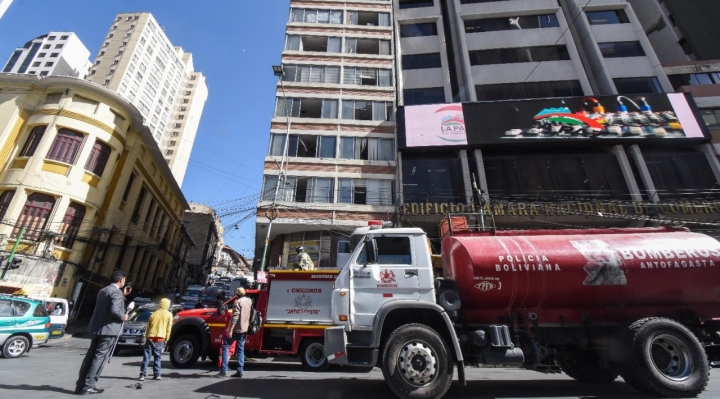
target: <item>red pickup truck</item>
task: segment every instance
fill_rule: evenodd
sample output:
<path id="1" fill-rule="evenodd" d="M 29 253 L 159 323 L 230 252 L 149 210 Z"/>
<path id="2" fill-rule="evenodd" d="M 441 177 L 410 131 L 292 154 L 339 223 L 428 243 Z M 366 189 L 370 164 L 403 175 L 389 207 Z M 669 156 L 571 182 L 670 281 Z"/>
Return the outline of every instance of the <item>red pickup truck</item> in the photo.
<path id="1" fill-rule="evenodd" d="M 329 366 L 324 351 L 324 329 L 332 325 L 330 306 L 333 284 L 338 272 L 337 270 L 293 271 L 280 270 L 271 270 L 268 275 L 270 281 L 263 289 L 247 291 L 247 295 L 253 300 L 254 307 L 263 316 L 263 326 L 255 335 L 248 335 L 245 345 L 245 356 L 250 357 L 265 357 L 269 355 L 299 356 L 304 368 L 309 371 L 323 371 Z M 201 358 L 217 363 L 226 327 L 232 315 L 233 297 L 218 308 L 195 309 L 179 312 L 175 317 L 169 344 L 171 361 L 174 366 L 180 368 L 190 368 Z"/>

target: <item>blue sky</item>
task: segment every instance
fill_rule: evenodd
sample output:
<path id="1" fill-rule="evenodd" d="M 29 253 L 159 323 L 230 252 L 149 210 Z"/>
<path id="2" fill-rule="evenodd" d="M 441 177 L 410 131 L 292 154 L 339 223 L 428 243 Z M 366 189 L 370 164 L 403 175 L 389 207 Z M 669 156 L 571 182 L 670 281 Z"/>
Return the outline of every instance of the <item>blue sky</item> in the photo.
<path id="1" fill-rule="evenodd" d="M 277 79 L 272 73 L 271 65 L 279 63 L 284 39 L 284 29 L 289 7 L 289 0 L 120 0 L 15 0 L 0 21 L 0 65 L 4 65 L 15 48 L 40 35 L 52 31 L 71 31 L 76 33 L 91 53 L 90 60 L 94 59 L 117 13 L 136 12 L 152 12 L 172 43 L 193 54 L 194 68 L 206 75 L 209 94 L 182 189 L 188 201 L 202 202 L 220 209 L 242 203 L 234 200 L 259 193 L 261 189 L 263 161 L 267 149 L 270 120 L 274 107 L 274 89 Z M 243 253 L 252 254 L 254 243 L 254 218 L 250 218 L 236 229 L 231 224 L 240 219 L 242 214 L 223 217 L 226 244 Z"/>

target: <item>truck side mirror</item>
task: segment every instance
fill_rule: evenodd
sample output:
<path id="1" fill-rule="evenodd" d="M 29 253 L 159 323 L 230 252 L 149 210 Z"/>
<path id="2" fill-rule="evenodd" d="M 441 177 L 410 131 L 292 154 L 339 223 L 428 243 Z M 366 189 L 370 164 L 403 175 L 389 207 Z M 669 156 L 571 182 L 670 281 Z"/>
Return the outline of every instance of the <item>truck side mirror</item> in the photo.
<path id="1" fill-rule="evenodd" d="M 365 242 L 366 260 L 366 264 L 374 264 L 378 263 L 378 254 L 376 242 L 373 238 L 368 238 Z"/>

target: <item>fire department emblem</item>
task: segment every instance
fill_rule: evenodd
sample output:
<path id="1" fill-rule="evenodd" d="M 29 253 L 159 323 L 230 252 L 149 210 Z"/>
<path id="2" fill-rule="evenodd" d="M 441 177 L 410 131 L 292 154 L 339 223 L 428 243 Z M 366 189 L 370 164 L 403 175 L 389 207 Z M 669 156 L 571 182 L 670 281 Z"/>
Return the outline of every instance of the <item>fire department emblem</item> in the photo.
<path id="1" fill-rule="evenodd" d="M 393 283 L 396 281 L 394 272 L 387 269 L 381 272 L 380 273 L 380 283 L 383 284 L 388 284 Z"/>
<path id="2" fill-rule="evenodd" d="M 309 295 L 305 294 L 302 294 L 297 296 L 294 301 L 296 309 L 297 308 L 308 308 L 312 307 L 312 299 Z"/>
<path id="3" fill-rule="evenodd" d="M 601 240 L 585 240 L 583 241 L 571 241 L 572 245 L 585 257 L 586 263 L 583 267 L 587 274 L 587 276 L 582 285 L 627 285 L 627 279 L 621 267 L 622 263 L 620 256 L 605 242 Z"/>
<path id="4" fill-rule="evenodd" d="M 491 282 L 487 281 L 484 281 L 474 285 L 474 287 L 482 291 L 488 291 L 496 288 L 498 286 L 497 285 Z"/>

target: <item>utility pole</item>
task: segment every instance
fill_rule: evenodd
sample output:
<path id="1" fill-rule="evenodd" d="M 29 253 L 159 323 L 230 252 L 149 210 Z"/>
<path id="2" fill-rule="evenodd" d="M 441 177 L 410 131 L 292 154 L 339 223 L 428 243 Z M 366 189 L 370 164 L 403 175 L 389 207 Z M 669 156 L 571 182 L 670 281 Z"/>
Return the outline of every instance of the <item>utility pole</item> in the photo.
<path id="1" fill-rule="evenodd" d="M 4 268 L 3 269 L 1 277 L 0 275 L 0 280 L 3 280 L 7 271 L 8 270 L 9 270 L 11 265 L 13 264 L 14 256 L 25 232 L 26 232 L 26 226 L 23 226 L 17 238 L 13 248 L 9 256 L 6 264 Z"/>
<path id="2" fill-rule="evenodd" d="M 266 259 L 271 231 L 273 221 L 277 218 L 278 214 L 276 206 L 279 190 L 281 186 L 281 180 L 283 189 L 285 188 L 285 184 L 286 176 L 283 170 L 286 164 L 287 153 L 288 153 L 290 129 L 290 110 L 285 92 L 283 81 L 284 72 L 282 64 L 280 65 L 274 65 L 273 68 L 274 74 L 280 78 L 280 83 L 283 95 L 283 101 L 285 102 L 286 114 L 286 136 L 284 142 L 284 146 L 276 184 L 272 203 L 267 214 L 269 221 L 265 239 L 260 271 L 264 273 L 266 264 Z"/>

